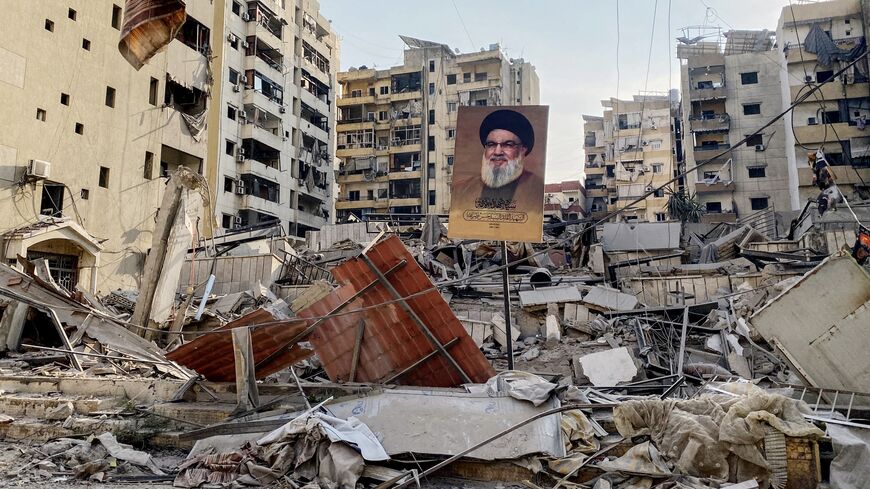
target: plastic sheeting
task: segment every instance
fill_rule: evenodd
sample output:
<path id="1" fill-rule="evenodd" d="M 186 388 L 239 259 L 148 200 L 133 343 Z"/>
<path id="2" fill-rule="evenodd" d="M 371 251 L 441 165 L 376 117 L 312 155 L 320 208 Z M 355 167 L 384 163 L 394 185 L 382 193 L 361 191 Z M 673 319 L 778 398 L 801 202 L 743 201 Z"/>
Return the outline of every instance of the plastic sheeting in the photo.
<path id="1" fill-rule="evenodd" d="M 819 64 L 826 66 L 830 66 L 836 61 L 851 61 L 863 54 L 866 48 L 866 44 L 864 38 L 859 39 L 853 48 L 847 50 L 841 49 L 834 42 L 828 33 L 827 34 L 819 24 L 813 24 L 804 41 L 804 49 L 810 53 L 816 54 Z"/>
<path id="2" fill-rule="evenodd" d="M 527 372 L 519 371 L 504 371 L 493 377 L 488 380 L 485 385 L 487 394 L 491 396 L 495 396 L 500 392 L 506 393 L 512 397 L 519 400 L 530 401 L 535 407 L 539 406 L 548 400 L 555 389 L 557 385 L 547 381 L 541 377 Z"/>
<path id="3" fill-rule="evenodd" d="M 830 466 L 830 486 L 834 489 L 860 489 L 865 488 L 870 480 L 870 429 L 862 428 L 855 428 L 829 423 L 827 427 L 827 432 L 832 441 L 835 456 Z"/>
<path id="4" fill-rule="evenodd" d="M 803 419 L 802 412 L 810 412 L 804 403 L 776 394 L 769 394 L 752 385 L 745 396 L 706 395 L 690 400 L 666 400 L 652 399 L 629 401 L 614 408 L 614 421 L 619 432 L 626 438 L 642 435 L 649 435 L 666 460 L 674 464 L 675 470 L 688 475 L 726 480 L 733 474 L 741 481 L 752 478 L 765 479 L 770 475 L 770 469 L 759 446 L 769 426 L 791 437 L 823 437 L 823 432 Z"/>

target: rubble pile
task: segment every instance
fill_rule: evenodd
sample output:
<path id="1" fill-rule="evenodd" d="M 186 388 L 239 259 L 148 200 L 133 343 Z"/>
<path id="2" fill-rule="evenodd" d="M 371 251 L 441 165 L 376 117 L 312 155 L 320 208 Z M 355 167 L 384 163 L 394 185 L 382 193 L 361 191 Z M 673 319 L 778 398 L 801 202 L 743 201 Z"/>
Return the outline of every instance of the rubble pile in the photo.
<path id="1" fill-rule="evenodd" d="M 499 243 L 450 240 L 437 215 L 420 222 L 364 222 L 329 226 L 297 244 L 274 234 L 191 247 L 185 258 L 159 271 L 160 290 L 71 291 L 55 283 L 46 260 L 19 259 L 18 267 L 0 265 L 0 435 L 4 440 L 0 464 L 20 484 L 133 481 L 188 487 L 396 488 L 497 483 L 533 488 L 811 488 L 823 483 L 838 489 L 861 487 L 865 471 L 849 461 L 870 458 L 870 430 L 862 421 L 870 411 L 870 366 L 866 328 L 870 321 L 870 275 L 835 230 L 805 211 L 783 231 L 770 212 L 733 224 L 609 223 L 597 228 L 566 226 L 540 244 L 508 243 L 505 257 Z"/>

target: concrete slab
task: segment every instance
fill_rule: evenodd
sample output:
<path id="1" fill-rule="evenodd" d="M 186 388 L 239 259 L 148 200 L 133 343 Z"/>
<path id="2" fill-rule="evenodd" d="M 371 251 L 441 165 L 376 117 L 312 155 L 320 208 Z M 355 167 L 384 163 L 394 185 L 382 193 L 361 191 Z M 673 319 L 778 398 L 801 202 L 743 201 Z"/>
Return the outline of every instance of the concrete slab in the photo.
<path id="1" fill-rule="evenodd" d="M 580 365 L 582 375 L 588 378 L 593 386 L 613 386 L 623 382 L 631 381 L 638 374 L 638 369 L 630 352 L 626 346 L 614 349 L 607 350 L 577 357 L 574 362 Z"/>
<path id="2" fill-rule="evenodd" d="M 602 309 L 616 311 L 623 311 L 635 309 L 638 303 L 638 299 L 634 295 L 625 294 L 613 289 L 597 286 L 590 288 L 589 292 L 582 299 L 584 303 Z"/>

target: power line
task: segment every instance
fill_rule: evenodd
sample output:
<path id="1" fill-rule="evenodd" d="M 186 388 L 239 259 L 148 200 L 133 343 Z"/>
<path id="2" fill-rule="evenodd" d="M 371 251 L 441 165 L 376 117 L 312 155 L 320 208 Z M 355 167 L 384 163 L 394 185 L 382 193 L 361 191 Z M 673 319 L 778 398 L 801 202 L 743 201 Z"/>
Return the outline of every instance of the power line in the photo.
<path id="1" fill-rule="evenodd" d="M 472 53 L 476 48 L 476 45 L 472 39 L 455 1 L 456 0 L 451 0 L 458 17 L 463 28 L 468 38 L 471 45 L 471 49 Z"/>

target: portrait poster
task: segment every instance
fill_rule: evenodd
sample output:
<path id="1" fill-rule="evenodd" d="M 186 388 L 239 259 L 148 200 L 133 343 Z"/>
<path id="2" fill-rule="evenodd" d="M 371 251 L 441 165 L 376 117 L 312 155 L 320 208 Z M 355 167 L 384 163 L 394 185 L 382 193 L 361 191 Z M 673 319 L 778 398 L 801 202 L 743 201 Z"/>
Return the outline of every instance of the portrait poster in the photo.
<path id="1" fill-rule="evenodd" d="M 485 107 L 461 106 L 458 113 L 448 232 L 449 238 L 537 242 L 543 241 L 543 212 L 548 106 L 503 106 Z"/>

